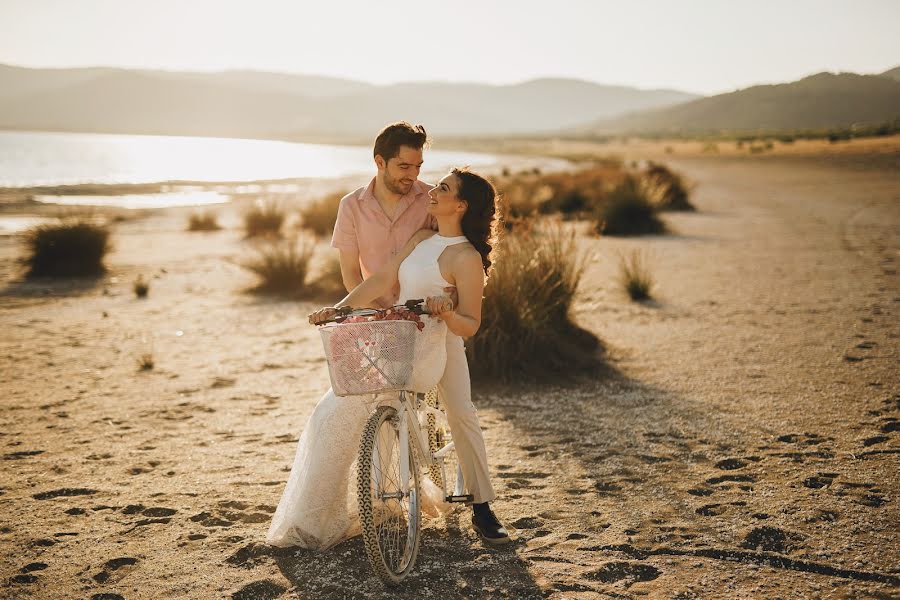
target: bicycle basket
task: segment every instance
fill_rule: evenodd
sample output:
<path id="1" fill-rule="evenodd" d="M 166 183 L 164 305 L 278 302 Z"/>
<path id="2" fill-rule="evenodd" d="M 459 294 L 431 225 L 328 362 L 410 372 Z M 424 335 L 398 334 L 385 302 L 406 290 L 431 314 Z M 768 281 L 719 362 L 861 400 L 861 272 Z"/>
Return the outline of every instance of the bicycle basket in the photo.
<path id="1" fill-rule="evenodd" d="M 333 390 L 337 396 L 361 395 L 403 390 L 425 392 L 433 388 L 443 375 L 446 361 L 446 324 L 439 319 L 423 317 L 424 328 L 421 332 L 413 321 L 389 320 L 328 325 L 320 328 L 321 335 Z"/>

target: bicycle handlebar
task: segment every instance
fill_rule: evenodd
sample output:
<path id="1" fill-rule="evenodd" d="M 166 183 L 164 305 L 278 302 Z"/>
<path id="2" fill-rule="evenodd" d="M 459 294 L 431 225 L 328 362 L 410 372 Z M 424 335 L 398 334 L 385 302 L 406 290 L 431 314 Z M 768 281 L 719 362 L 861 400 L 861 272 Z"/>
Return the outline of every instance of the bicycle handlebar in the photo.
<path id="1" fill-rule="evenodd" d="M 341 323 L 349 317 L 356 316 L 367 316 L 386 312 L 388 309 L 366 308 L 355 309 L 349 306 L 345 306 L 335 310 L 338 311 L 336 315 L 317 324 L 319 326 L 331 323 Z M 427 307 L 424 305 L 425 299 L 411 299 L 402 304 L 395 305 L 390 308 L 405 308 L 417 314 L 429 314 Z"/>

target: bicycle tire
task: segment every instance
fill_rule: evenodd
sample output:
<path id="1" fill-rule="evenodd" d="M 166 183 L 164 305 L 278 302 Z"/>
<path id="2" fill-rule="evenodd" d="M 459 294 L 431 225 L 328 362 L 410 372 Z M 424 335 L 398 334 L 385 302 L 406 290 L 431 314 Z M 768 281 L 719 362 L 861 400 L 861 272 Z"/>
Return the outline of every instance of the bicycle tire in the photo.
<path id="1" fill-rule="evenodd" d="M 419 470 L 412 439 L 408 439 L 410 481 L 409 494 L 406 498 L 383 498 L 381 494 L 397 492 L 385 490 L 399 486 L 400 447 L 397 410 L 389 406 L 380 406 L 368 419 L 363 432 L 359 449 L 357 486 L 359 513 L 365 549 L 370 566 L 378 577 L 387 585 L 397 585 L 412 571 L 418 553 L 421 534 L 421 516 L 419 478 Z M 383 442 L 390 440 L 390 450 L 388 456 L 384 456 L 384 443 L 379 448 L 379 439 Z"/>

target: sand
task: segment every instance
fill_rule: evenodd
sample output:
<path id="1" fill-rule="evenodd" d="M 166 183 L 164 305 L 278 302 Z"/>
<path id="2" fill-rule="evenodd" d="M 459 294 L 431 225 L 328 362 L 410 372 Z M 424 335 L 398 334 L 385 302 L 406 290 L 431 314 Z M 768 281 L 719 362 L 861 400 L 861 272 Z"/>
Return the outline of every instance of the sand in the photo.
<path id="1" fill-rule="evenodd" d="M 108 277 L 90 285 L 18 283 L 15 275 L 16 240 L 0 237 L 0 443 L 4 465 L 0 485 L 0 597 L 7 598 L 713 598 L 884 598 L 900 596 L 900 562 L 897 549 L 900 392 L 900 285 L 900 175 L 898 171 L 823 160 L 671 156 L 669 162 L 695 182 L 696 214 L 666 215 L 672 235 L 631 239 L 579 238 L 593 255 L 575 312 L 579 323 L 598 334 L 607 344 L 610 368 L 596 377 L 537 387 L 475 386 L 498 498 L 494 506 L 516 537 L 508 548 L 486 548 L 471 531 L 465 509 L 428 523 L 416 570 L 399 589 L 387 592 L 368 570 L 359 538 L 324 553 L 268 548 L 263 538 L 292 461 L 297 437 L 328 381 L 317 333 L 304 322 L 315 303 L 266 299 L 243 293 L 253 279 L 235 263 L 250 251 L 237 228 L 237 212 L 222 217 L 228 229 L 196 235 L 184 231 L 186 210 L 170 209 L 117 224 Z M 618 254 L 633 249 L 646 252 L 656 279 L 653 302 L 632 304 L 616 285 Z M 148 299 L 136 299 L 130 286 L 139 273 L 151 282 Z M 155 369 L 139 372 L 136 359 L 152 351 Z"/>

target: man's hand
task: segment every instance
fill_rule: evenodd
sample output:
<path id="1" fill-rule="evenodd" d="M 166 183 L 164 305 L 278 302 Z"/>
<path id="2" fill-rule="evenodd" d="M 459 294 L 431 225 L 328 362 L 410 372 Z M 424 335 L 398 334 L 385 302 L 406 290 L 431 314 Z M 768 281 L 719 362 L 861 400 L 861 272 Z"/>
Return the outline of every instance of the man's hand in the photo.
<path id="1" fill-rule="evenodd" d="M 445 296 L 433 296 L 426 299 L 426 306 L 428 311 L 432 316 L 443 317 L 445 314 L 454 311 L 455 305 L 449 297 Z"/>
<path id="2" fill-rule="evenodd" d="M 308 318 L 311 325 L 318 325 L 332 318 L 340 312 L 337 308 L 331 307 L 324 307 L 310 314 Z"/>
<path id="3" fill-rule="evenodd" d="M 451 300 L 453 307 L 458 306 L 459 302 L 458 291 L 456 287 L 451 286 L 443 288 L 445 295 Z"/>

